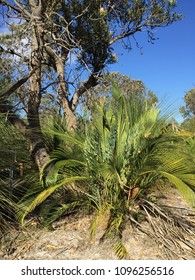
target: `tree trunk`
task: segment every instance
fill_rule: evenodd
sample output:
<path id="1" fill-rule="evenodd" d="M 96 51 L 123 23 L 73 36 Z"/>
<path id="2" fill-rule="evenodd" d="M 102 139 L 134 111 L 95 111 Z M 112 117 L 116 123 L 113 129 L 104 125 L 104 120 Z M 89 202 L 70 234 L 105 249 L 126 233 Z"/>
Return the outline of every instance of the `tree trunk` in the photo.
<path id="1" fill-rule="evenodd" d="M 41 132 L 41 128 L 39 116 L 39 110 L 41 99 L 41 69 L 40 60 L 38 54 L 36 57 L 36 54 L 32 60 L 32 64 L 34 68 L 35 66 L 37 69 L 30 79 L 30 90 L 28 102 L 28 106 L 27 117 L 28 121 L 27 136 L 29 140 L 30 144 L 30 151 L 33 158 L 35 162 L 39 169 L 40 171 L 44 165 L 48 160 L 49 156 L 46 150 L 43 137 Z"/>
<path id="2" fill-rule="evenodd" d="M 66 83 L 64 79 L 65 72 L 64 69 L 64 63 L 63 59 L 58 59 L 56 62 L 56 67 L 58 75 L 58 96 L 65 114 L 67 129 L 70 130 L 74 130 L 76 127 L 76 117 L 74 113 L 71 109 L 70 103 L 68 99 L 67 88 Z"/>
<path id="3" fill-rule="evenodd" d="M 27 136 L 29 140 L 30 144 L 30 151 L 33 158 L 40 171 L 45 163 L 49 160 L 49 156 L 45 147 L 44 140 L 41 132 L 41 128 L 39 116 L 39 109 L 41 101 L 41 64 L 43 56 L 44 35 L 43 32 L 43 8 L 41 4 L 37 5 L 35 0 L 30 0 L 29 2 L 32 10 L 31 19 L 32 32 L 31 36 L 32 40 L 31 47 L 31 51 L 30 72 L 34 71 L 33 74 L 30 78 L 30 89 L 28 101 L 27 117 L 28 121 Z"/>

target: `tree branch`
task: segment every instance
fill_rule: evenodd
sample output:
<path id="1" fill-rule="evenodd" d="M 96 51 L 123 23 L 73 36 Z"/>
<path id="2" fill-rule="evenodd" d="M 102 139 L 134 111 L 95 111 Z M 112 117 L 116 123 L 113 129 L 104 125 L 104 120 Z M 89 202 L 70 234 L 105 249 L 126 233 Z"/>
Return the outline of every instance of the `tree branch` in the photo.
<path id="1" fill-rule="evenodd" d="M 0 97 L 6 97 L 4 96 L 8 97 L 9 96 L 21 86 L 33 75 L 36 70 L 35 68 L 33 71 L 32 71 L 28 74 L 22 78 L 12 85 L 6 90 L 2 92 L 0 92 Z"/>
<path id="2" fill-rule="evenodd" d="M 15 128 L 18 129 L 25 137 L 27 127 L 26 123 L 22 120 L 19 117 L 12 109 L 13 109 L 11 105 L 7 104 L 5 100 L 4 100 L 0 102 L 0 112 L 6 115 L 6 117 Z"/>
<path id="3" fill-rule="evenodd" d="M 11 4 L 4 0 L 0 0 L 0 4 L 4 5 L 2 6 L 8 6 L 6 7 L 10 8 L 16 12 L 17 12 L 24 15 L 24 17 L 26 20 L 30 20 L 31 15 L 23 8 L 21 6 L 18 2 L 18 1 L 15 0 L 15 2 L 17 6 Z"/>
<path id="4" fill-rule="evenodd" d="M 109 45 L 111 45 L 118 41 L 122 39 L 124 39 L 133 35 L 137 32 L 142 30 L 142 29 L 144 25 L 145 24 L 138 26 L 134 29 L 132 30 L 125 31 L 121 33 L 117 36 L 115 37 L 111 40 L 110 39 Z"/>
<path id="5" fill-rule="evenodd" d="M 13 49 L 12 48 L 4 49 L 1 45 L 0 47 L 0 52 L 2 52 L 12 54 L 17 56 L 25 60 L 23 61 L 25 62 L 29 62 L 29 58 L 26 57 L 17 52 Z"/>
<path id="6" fill-rule="evenodd" d="M 95 75 L 93 72 L 93 74 L 89 76 L 88 80 L 77 90 L 76 91 L 73 96 L 70 102 L 72 111 L 74 112 L 76 110 L 76 106 L 78 102 L 79 98 L 80 97 L 89 89 L 96 86 L 98 82 L 97 73 Z"/>

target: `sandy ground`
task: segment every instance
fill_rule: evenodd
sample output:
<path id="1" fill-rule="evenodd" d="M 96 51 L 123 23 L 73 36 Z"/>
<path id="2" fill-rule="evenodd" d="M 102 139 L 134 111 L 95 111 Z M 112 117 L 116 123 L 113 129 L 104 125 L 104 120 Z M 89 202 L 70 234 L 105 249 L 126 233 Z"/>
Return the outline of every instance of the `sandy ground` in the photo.
<path id="1" fill-rule="evenodd" d="M 0 250 L 0 260 L 7 259 L 11 260 L 16 259 L 25 259 L 34 260 L 43 259 L 48 260 L 52 259 L 71 260 L 116 260 L 117 257 L 114 251 L 116 240 L 107 239 L 101 242 L 97 235 L 95 239 L 91 240 L 89 234 L 89 228 L 93 219 L 92 215 L 87 216 L 77 215 L 66 216 L 53 226 L 53 231 L 42 227 L 35 219 L 29 220 L 26 226 L 22 229 L 18 230 L 14 230 L 4 236 L 1 241 Z M 187 234 L 183 237 L 186 242 L 181 241 L 184 250 L 174 249 L 178 252 L 172 256 L 168 256 L 163 248 L 163 244 L 156 242 L 152 236 L 152 228 L 147 222 L 142 223 L 145 229 L 149 229 L 151 234 L 147 234 L 137 228 L 132 226 L 130 222 L 127 222 L 122 235 L 122 240 L 129 254 L 129 259 L 136 260 L 142 259 L 143 260 L 174 259 L 195 259 L 195 235 Z M 178 194 L 177 190 L 172 189 L 168 196 L 161 196 L 161 203 L 170 206 L 175 205 L 179 205 L 179 209 L 187 211 L 188 207 L 182 197 Z M 191 250 L 185 250 L 185 242 L 187 245 L 190 241 L 191 246 Z M 194 213 L 190 208 L 191 214 L 192 220 L 195 217 Z"/>

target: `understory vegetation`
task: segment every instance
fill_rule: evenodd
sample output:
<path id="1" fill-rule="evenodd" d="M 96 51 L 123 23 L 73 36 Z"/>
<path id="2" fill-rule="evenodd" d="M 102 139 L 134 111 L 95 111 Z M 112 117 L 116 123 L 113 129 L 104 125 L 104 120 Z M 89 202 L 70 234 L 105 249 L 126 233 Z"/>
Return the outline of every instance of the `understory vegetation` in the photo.
<path id="1" fill-rule="evenodd" d="M 53 222 L 70 213 L 81 212 L 94 215 L 90 230 L 91 238 L 96 238 L 97 229 L 102 229 L 99 239 L 114 238 L 116 245 L 114 249 L 119 258 L 128 258 L 128 253 L 121 239 L 123 229 L 127 220 L 141 228 L 143 221 L 148 220 L 154 230 L 153 234 L 159 242 L 159 233 L 161 237 L 161 241 L 168 251 L 168 245 L 163 240 L 163 224 L 167 223 L 170 227 L 178 230 L 178 234 L 182 229 L 189 230 L 189 234 L 193 234 L 192 227 L 188 222 L 171 215 L 169 211 L 160 207 L 153 191 L 160 186 L 175 186 L 186 200 L 191 207 L 195 207 L 195 138 L 194 134 L 173 125 L 172 117 L 163 113 L 159 106 L 149 102 L 147 98 L 140 98 L 132 94 L 123 94 L 113 81 L 112 86 L 112 95 L 95 100 L 92 113 L 88 116 L 83 118 L 82 124 L 74 131 L 66 129 L 66 125 L 57 117 L 48 117 L 42 126 L 47 148 L 50 153 L 50 159 L 42 170 L 39 179 L 37 170 L 28 155 L 28 145 L 21 135 L 1 116 L 1 169 L 0 210 L 1 232 L 17 225 L 25 226 L 25 221 L 29 216 L 37 215 L 44 226 L 50 228 Z M 160 218 L 162 228 L 159 231 L 159 226 L 152 217 Z"/>
<path id="2" fill-rule="evenodd" d="M 179 125 L 172 114 L 160 104 L 155 93 L 147 89 L 142 81 L 136 80 L 111 70 L 120 58 L 136 46 L 142 52 L 145 38 L 150 44 L 155 42 L 158 29 L 167 27 L 183 19 L 175 0 L 103 0 L 70 0 L 66 1 L 36 0 L 0 0 L 1 27 L 0 44 L 0 239 L 2 244 L 6 235 L 15 231 L 19 234 L 27 229 L 35 234 L 35 230 L 28 227 L 31 221 L 39 221 L 36 230 L 42 229 L 50 233 L 56 221 L 72 218 L 81 221 L 82 214 L 90 220 L 89 235 L 92 240 L 104 241 L 113 240 L 115 254 L 120 258 L 130 258 L 128 249 L 123 240 L 123 235 L 127 226 L 144 232 L 164 250 L 168 258 L 183 256 L 189 258 L 184 252 L 191 252 L 195 238 L 194 227 L 194 213 L 184 216 L 181 211 L 193 211 L 195 204 L 195 89 L 191 89 L 184 97 L 185 105 L 180 108 L 184 121 Z M 157 192 L 167 188 L 167 193 L 174 188 L 178 190 L 189 207 L 185 209 L 174 203 L 172 208 L 162 204 Z M 131 74 L 134 64 L 127 59 L 126 66 Z"/>

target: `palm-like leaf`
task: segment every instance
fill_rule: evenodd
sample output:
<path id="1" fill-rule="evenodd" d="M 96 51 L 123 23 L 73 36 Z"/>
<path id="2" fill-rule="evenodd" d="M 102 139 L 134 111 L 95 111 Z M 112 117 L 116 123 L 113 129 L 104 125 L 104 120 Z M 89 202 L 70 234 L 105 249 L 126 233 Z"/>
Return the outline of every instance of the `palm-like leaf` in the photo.
<path id="1" fill-rule="evenodd" d="M 84 203 L 80 200 L 78 201 L 74 201 L 74 202 L 57 205 L 56 204 L 52 207 L 49 205 L 44 207 L 44 210 L 41 211 L 41 214 L 44 218 L 43 224 L 44 226 L 48 227 L 54 222 L 61 217 L 66 213 L 70 213 L 70 212 L 74 211 L 80 207 L 84 206 L 81 204 Z"/>
<path id="2" fill-rule="evenodd" d="M 180 174 L 172 174 L 165 172 L 161 172 L 161 174 L 165 177 L 173 184 L 177 187 L 180 192 L 189 203 L 192 207 L 195 207 L 195 195 L 193 190 L 185 183 L 184 184 L 185 179 L 185 175 L 181 174 L 184 176 L 180 176 Z M 195 181 L 195 173 L 194 175 L 194 183 Z M 183 177 L 182 179 L 180 178 Z"/>
<path id="3" fill-rule="evenodd" d="M 176 134 L 170 129 L 168 118 L 162 115 L 159 108 L 155 106 L 148 106 L 146 100 L 141 100 L 131 95 L 126 97 L 122 95 L 115 85 L 113 85 L 113 98 L 108 105 L 105 100 L 101 100 L 97 105 L 92 117 L 92 122 L 86 126 L 84 137 L 76 133 L 64 133 L 56 131 L 51 132 L 62 141 L 60 147 L 51 154 L 51 159 L 45 166 L 41 175 L 46 181 L 47 189 L 43 190 L 27 208 L 23 214 L 22 219 L 39 204 L 41 203 L 58 189 L 65 185 L 71 188 L 71 184 L 77 181 L 85 181 L 85 183 L 77 184 L 75 188 L 76 193 L 80 187 L 80 193 L 84 193 L 89 200 L 92 206 L 100 209 L 106 202 L 114 208 L 119 204 L 121 213 L 126 211 L 127 201 L 131 198 L 130 193 L 133 188 L 137 187 L 140 191 L 135 199 L 139 199 L 139 195 L 144 195 L 147 191 L 158 179 L 163 179 L 168 180 L 177 187 L 189 202 L 194 206 L 194 194 L 192 190 L 195 184 L 194 179 L 194 166 L 186 147 L 185 136 Z"/>
<path id="4" fill-rule="evenodd" d="M 190 135 L 177 134 L 172 131 L 167 117 L 162 115 L 159 108 L 155 106 L 148 106 L 146 100 L 141 100 L 131 95 L 126 97 L 122 95 L 115 85 L 113 85 L 113 97 L 108 105 L 105 100 L 100 100 L 92 116 L 92 120 L 85 128 L 84 135 L 53 130 L 50 133 L 60 140 L 58 148 L 52 152 L 50 161 L 46 164 L 41 173 L 41 178 L 45 183 L 46 189 L 41 188 L 33 197 L 29 195 L 29 199 L 21 201 L 18 217 L 23 224 L 27 215 L 56 192 L 63 188 L 74 194 L 68 202 L 45 204 L 45 219 L 47 226 L 68 210 L 88 206 L 95 211 L 96 215 L 91 225 L 91 236 L 99 235 L 100 239 L 106 236 L 118 237 L 115 251 L 120 258 L 127 257 L 128 253 L 121 240 L 121 231 L 126 213 L 131 216 L 137 215 L 135 208 L 137 200 L 147 194 L 150 188 L 159 180 L 168 181 L 176 187 L 192 206 L 195 206 L 195 198 L 193 189 L 195 188 L 195 162 L 188 146 L 194 147 L 194 143 L 191 139 L 189 144 L 186 140 Z M 136 195 L 131 195 L 136 191 Z"/>
<path id="5" fill-rule="evenodd" d="M 85 180 L 88 178 L 86 177 L 76 176 L 74 177 L 66 178 L 59 183 L 52 186 L 46 189 L 45 189 L 40 193 L 38 195 L 26 208 L 24 204 L 24 210 L 23 208 L 21 212 L 20 210 L 17 215 L 17 219 L 20 220 L 20 221 L 23 226 L 24 222 L 24 219 L 28 213 L 29 213 L 35 209 L 35 207 L 36 207 L 44 201 L 59 188 L 63 186 L 68 183 Z M 21 206 L 22 208 L 22 205 Z"/>
<path id="6" fill-rule="evenodd" d="M 0 213 L 1 223 L 0 230 L 3 226 L 8 229 L 10 226 L 10 221 L 15 223 L 14 216 L 16 211 L 18 211 L 18 203 L 20 199 L 23 194 L 21 194 L 23 190 L 25 183 L 24 177 L 22 177 L 19 168 L 21 162 L 27 166 L 29 161 L 28 146 L 24 138 L 9 122 L 3 114 L 0 114 Z"/>

